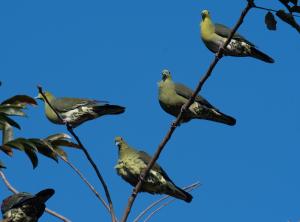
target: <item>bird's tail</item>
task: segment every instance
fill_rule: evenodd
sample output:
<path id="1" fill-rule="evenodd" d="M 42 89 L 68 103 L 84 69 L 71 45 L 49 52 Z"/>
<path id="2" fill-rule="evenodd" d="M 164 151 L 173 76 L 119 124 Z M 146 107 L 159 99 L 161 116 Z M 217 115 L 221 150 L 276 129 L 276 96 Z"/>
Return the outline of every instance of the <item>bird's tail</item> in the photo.
<path id="1" fill-rule="evenodd" d="M 210 111 L 207 115 L 205 119 L 207 119 L 213 121 L 222 123 L 232 126 L 236 124 L 236 122 L 235 118 L 234 118 L 219 111 L 215 109 L 210 109 Z"/>
<path id="2" fill-rule="evenodd" d="M 271 57 L 264 53 L 254 47 L 251 47 L 251 56 L 258 59 L 268 63 L 274 63 L 274 59 L 271 58 Z"/>
<path id="3" fill-rule="evenodd" d="M 46 189 L 44 190 L 43 190 L 39 192 L 36 194 L 34 199 L 41 203 L 45 203 L 53 194 L 54 196 L 55 191 L 52 189 Z"/>
<path id="4" fill-rule="evenodd" d="M 116 105 L 112 105 L 107 104 L 99 106 L 94 106 L 93 109 L 93 111 L 97 113 L 99 117 L 100 116 L 109 114 L 113 115 L 114 114 L 120 114 L 124 112 L 125 111 L 125 107 L 120 106 Z"/>
<path id="5" fill-rule="evenodd" d="M 175 187 L 175 189 L 173 189 L 167 194 L 169 195 L 179 199 L 183 200 L 188 203 L 190 203 L 192 201 L 193 197 L 192 195 L 180 188 L 174 185 Z"/>

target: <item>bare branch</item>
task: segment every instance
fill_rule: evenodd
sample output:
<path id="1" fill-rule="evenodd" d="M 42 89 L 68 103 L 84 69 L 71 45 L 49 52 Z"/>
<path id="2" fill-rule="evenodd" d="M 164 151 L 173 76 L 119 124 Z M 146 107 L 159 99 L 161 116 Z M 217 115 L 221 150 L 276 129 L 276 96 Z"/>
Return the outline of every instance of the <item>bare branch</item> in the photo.
<path id="1" fill-rule="evenodd" d="M 172 199 L 164 203 L 159 207 L 153 211 L 153 212 L 148 215 L 148 217 L 143 221 L 145 222 L 149 221 L 153 216 L 155 214 L 160 210 L 165 207 L 172 203 L 173 202 L 174 202 L 178 199 L 173 198 Z M 197 183 L 195 183 L 185 188 L 184 190 L 189 192 L 197 188 L 201 185 L 198 181 Z M 169 197 L 171 196 L 167 196 L 167 198 Z"/>
<path id="2" fill-rule="evenodd" d="M 110 212 L 110 210 L 108 205 L 105 201 L 100 195 L 94 187 L 85 177 L 79 169 L 66 158 L 62 156 L 55 150 L 50 146 L 49 147 L 52 151 L 53 152 L 57 154 L 62 160 L 70 166 L 83 181 L 90 189 L 103 204 L 108 211 Z"/>
<path id="3" fill-rule="evenodd" d="M 191 97 L 187 102 L 187 103 L 183 105 L 181 111 L 174 122 L 172 124 L 169 130 L 166 135 L 162 141 L 159 145 L 153 157 L 149 163 L 146 169 L 142 172 L 140 176 L 139 181 L 133 190 L 131 195 L 128 200 L 127 206 L 123 215 L 121 222 L 126 222 L 134 202 L 138 193 L 141 189 L 144 181 L 150 170 L 158 159 L 160 154 L 171 137 L 177 126 L 178 126 L 183 115 L 192 103 L 194 102 L 195 98 L 208 78 L 209 78 L 214 68 L 218 62 L 222 58 L 225 49 L 230 42 L 234 34 L 243 22 L 244 17 L 245 17 L 250 9 L 255 6 L 254 4 L 254 0 L 248 0 L 248 4 L 243 11 L 236 25 L 235 25 L 226 41 L 216 54 L 214 59 L 208 69 L 205 75 L 201 79 L 198 84 L 194 92 Z"/>
<path id="4" fill-rule="evenodd" d="M 13 193 L 15 193 L 13 194 L 20 193 L 11 185 L 3 172 L 3 171 L 0 170 L 0 176 L 2 179 L 7 188 Z M 47 208 L 46 207 L 45 211 L 50 214 L 53 215 L 53 216 L 58 218 L 65 222 L 71 222 L 70 220 L 54 211 Z"/>
<path id="5" fill-rule="evenodd" d="M 269 8 L 267 8 L 255 5 L 255 6 L 252 7 L 254 8 L 261 9 L 262 10 L 276 12 L 276 13 L 280 10 L 276 10 Z M 299 15 L 291 14 L 293 17 L 300 17 Z"/>
<path id="6" fill-rule="evenodd" d="M 154 207 L 156 206 L 163 201 L 171 197 L 168 195 L 167 195 L 163 196 L 163 197 L 156 201 L 151 204 L 136 217 L 133 222 L 137 222 L 149 211 Z M 197 188 L 201 185 L 200 182 L 195 182 L 197 183 L 194 183 L 188 186 L 183 188 L 183 190 L 188 191 L 188 192 L 193 190 Z M 174 199 L 176 200 L 175 197 Z"/>
<path id="7" fill-rule="evenodd" d="M 97 175 L 97 176 L 101 183 L 104 189 L 107 200 L 108 200 L 110 212 L 112 220 L 112 222 L 116 222 L 116 217 L 114 212 L 113 205 L 108 188 L 104 179 L 100 172 L 100 171 L 97 166 L 93 160 L 91 156 L 85 147 L 84 147 L 79 138 L 75 133 L 71 125 L 67 122 L 65 124 L 67 128 L 67 129 L 72 135 L 75 139 L 83 152 L 95 171 Z M 52 105 L 44 94 L 41 86 L 38 86 L 38 90 L 39 92 L 43 97 L 45 101 L 49 106 L 55 113 L 59 119 L 63 122 L 65 122 L 58 112 L 57 111 Z"/>

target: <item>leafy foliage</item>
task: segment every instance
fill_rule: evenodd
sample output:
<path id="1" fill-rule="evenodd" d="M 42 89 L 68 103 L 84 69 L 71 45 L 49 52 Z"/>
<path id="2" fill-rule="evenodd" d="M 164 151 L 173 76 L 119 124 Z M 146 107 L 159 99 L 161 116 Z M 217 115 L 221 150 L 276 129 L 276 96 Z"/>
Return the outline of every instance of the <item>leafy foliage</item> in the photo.
<path id="1" fill-rule="evenodd" d="M 300 26 L 296 21 L 294 18 L 294 17 L 291 13 L 287 13 L 283 10 L 279 10 L 276 14 L 281 20 L 287 23 L 297 30 L 300 34 Z"/>
<path id="2" fill-rule="evenodd" d="M 12 136 L 12 131 L 11 127 L 15 127 L 16 128 L 21 129 L 20 125 L 9 116 L 26 116 L 25 112 L 23 110 L 27 108 L 27 105 L 37 105 L 36 101 L 31 97 L 26 95 L 16 95 L 4 101 L 0 104 L 0 130 L 3 131 L 2 138 L 3 143 L 13 139 Z M 1 150 L 3 151 L 7 154 L 11 156 L 12 152 L 11 148 L 5 147 Z M 4 168 L 4 164 L 0 161 L 0 168 Z"/>
<path id="3" fill-rule="evenodd" d="M 265 24 L 266 24 L 268 29 L 271 30 L 276 30 L 277 21 L 275 19 L 274 15 L 270 12 L 268 12 L 265 16 Z"/>
<path id="4" fill-rule="evenodd" d="M 298 4 L 298 0 L 280 0 L 278 1 L 284 5 L 288 12 L 284 11 L 286 10 L 281 9 L 277 11 L 276 12 L 276 16 L 286 23 L 293 27 L 294 28 L 300 33 L 300 26 L 295 19 L 295 16 L 300 16 L 293 14 L 295 13 L 299 13 L 300 15 L 300 7 Z M 277 22 L 273 14 L 269 11 L 268 11 L 266 15 L 265 16 L 265 23 L 268 29 L 271 30 L 276 30 L 276 26 Z M 267 10 L 268 10 L 269 9 L 264 8 L 261 8 Z M 269 10 L 273 11 L 275 11 L 275 10 L 270 9 Z M 262 7 L 258 7 L 256 8 L 260 8 Z"/>
<path id="5" fill-rule="evenodd" d="M 34 168 L 36 168 L 38 164 L 38 160 L 37 153 L 39 153 L 58 162 L 58 154 L 62 157 L 67 159 L 67 153 L 61 147 L 70 147 L 78 149 L 80 146 L 70 141 L 71 137 L 66 134 L 61 133 L 59 134 L 55 134 L 47 137 L 43 139 L 35 138 L 28 138 L 30 139 L 22 138 L 18 138 L 8 142 L 2 145 L 0 149 L 5 152 L 10 151 L 12 154 L 12 149 L 17 149 L 17 150 L 25 152 L 29 158 Z"/>
<path id="6" fill-rule="evenodd" d="M 2 168 L 6 168 L 2 161 L 0 159 L 0 170 Z"/>

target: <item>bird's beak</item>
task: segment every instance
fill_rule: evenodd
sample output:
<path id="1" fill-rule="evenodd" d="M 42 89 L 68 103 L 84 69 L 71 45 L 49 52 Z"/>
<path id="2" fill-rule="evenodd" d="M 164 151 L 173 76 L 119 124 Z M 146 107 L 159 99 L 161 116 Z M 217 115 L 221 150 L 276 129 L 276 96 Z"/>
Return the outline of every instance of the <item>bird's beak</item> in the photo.
<path id="1" fill-rule="evenodd" d="M 117 146 L 121 143 L 118 141 L 115 142 L 116 146 Z"/>
<path id="2" fill-rule="evenodd" d="M 37 96 L 33 98 L 36 99 L 42 100 L 44 98 L 40 95 Z"/>

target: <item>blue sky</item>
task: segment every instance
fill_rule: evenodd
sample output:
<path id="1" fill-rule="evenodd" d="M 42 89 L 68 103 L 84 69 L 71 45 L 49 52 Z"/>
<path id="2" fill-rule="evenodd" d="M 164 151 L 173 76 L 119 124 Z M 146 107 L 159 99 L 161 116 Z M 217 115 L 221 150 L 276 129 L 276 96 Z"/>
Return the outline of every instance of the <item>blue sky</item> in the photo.
<path id="1" fill-rule="evenodd" d="M 76 132 L 93 156 L 109 186 L 117 215 L 122 215 L 132 188 L 117 175 L 114 168 L 117 160 L 117 149 L 114 143 L 114 137 L 120 134 L 130 145 L 153 154 L 169 127 L 173 117 L 163 112 L 157 100 L 157 83 L 161 77 L 161 70 L 167 68 L 172 72 L 174 80 L 194 88 L 200 78 L 204 74 L 213 58 L 213 54 L 206 49 L 199 36 L 200 11 L 210 9 L 213 20 L 230 26 L 234 25 L 247 1 L 186 1 L 182 3 L 170 0 L 145 2 L 132 0 L 128 1 L 0 1 L 0 43 L 1 101 L 16 94 L 38 95 L 36 85 L 41 84 L 43 88 L 58 96 L 83 97 L 109 101 L 113 104 L 127 106 L 124 115 L 109 116 L 89 122 L 77 128 Z M 237 118 L 237 125 L 231 127 L 212 122 L 196 120 L 179 127 L 158 161 L 178 186 L 185 186 L 199 180 L 203 185 L 192 193 L 194 200 L 189 204 L 179 200 L 161 211 L 151 221 L 213 221 L 250 222 L 271 221 L 275 222 L 300 220 L 299 136 L 300 130 L 299 73 L 298 69 L 300 45 L 298 32 L 279 21 L 277 32 L 268 31 L 264 24 L 265 11 L 251 10 L 239 32 L 275 59 L 276 64 L 269 64 L 250 58 L 237 58 L 227 57 L 222 59 L 205 85 L 201 94 L 222 111 Z M 8 167 L 5 172 L 11 183 L 21 191 L 35 192 L 48 187 L 55 188 L 56 194 L 46 205 L 74 221 L 110 221 L 108 213 L 85 185 L 63 161 L 58 163 L 39 155 L 39 165 L 34 171 L 24 153 L 16 151 L 12 159 L 0 153 L 0 158 Z M 22 125 L 22 131 L 16 131 L 14 135 L 25 137 L 43 137 L 60 132 L 67 132 L 64 126 L 53 125 L 44 117 L 43 106 L 40 102 L 39 106 L 27 109 L 28 118 L 14 118 Z M 66 149 L 71 162 L 77 165 L 103 195 L 102 189 L 86 160 L 79 150 Z M 135 202 L 129 221 L 148 205 L 161 197 L 142 193 Z M 11 194 L 0 181 L 0 195 L 1 199 Z M 257 5 L 275 7 L 280 4 L 256 1 Z M 46 213 L 40 221 L 59 221 Z"/>

